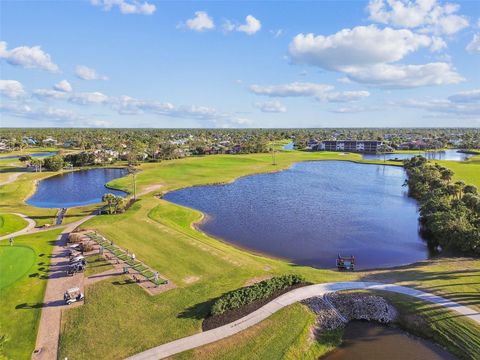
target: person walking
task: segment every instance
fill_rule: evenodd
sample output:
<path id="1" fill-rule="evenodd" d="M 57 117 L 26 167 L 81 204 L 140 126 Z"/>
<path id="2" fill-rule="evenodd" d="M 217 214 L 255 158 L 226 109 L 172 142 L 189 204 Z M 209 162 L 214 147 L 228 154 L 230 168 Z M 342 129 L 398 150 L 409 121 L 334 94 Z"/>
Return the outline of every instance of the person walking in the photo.
<path id="1" fill-rule="evenodd" d="M 14 240 L 12 236 L 11 238 L 10 236 L 9 241 L 10 246 L 14 246 L 13 245 Z"/>

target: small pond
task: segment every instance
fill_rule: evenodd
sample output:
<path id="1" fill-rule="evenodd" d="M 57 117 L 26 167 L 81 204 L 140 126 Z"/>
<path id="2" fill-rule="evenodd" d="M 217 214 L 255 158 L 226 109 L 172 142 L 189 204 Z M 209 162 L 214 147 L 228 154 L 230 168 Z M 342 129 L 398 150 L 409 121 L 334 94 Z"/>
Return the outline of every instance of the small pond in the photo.
<path id="1" fill-rule="evenodd" d="M 283 150 L 293 150 L 294 148 L 294 143 L 292 142 L 289 143 L 283 146 Z"/>
<path id="2" fill-rule="evenodd" d="M 40 152 L 38 153 L 25 154 L 19 155 L 1 156 L 0 155 L 0 160 L 9 159 L 14 159 L 18 158 L 22 156 L 41 157 L 45 157 L 52 156 L 57 154 L 57 152 Z"/>
<path id="3" fill-rule="evenodd" d="M 418 216 L 416 202 L 406 195 L 406 188 L 402 186 L 406 177 L 403 167 L 358 164 L 344 161 L 315 161 L 294 164 L 290 169 L 281 172 L 243 177 L 230 184 L 222 185 L 194 187 L 167 193 L 164 198 L 169 201 L 199 210 L 206 214 L 206 221 L 199 225 L 201 230 L 239 246 L 277 257 L 288 259 L 297 264 L 328 268 L 334 267 L 337 254 L 356 255 L 358 268 L 388 267 L 415 262 L 428 257 L 427 246 L 418 233 Z"/>
<path id="4" fill-rule="evenodd" d="M 455 360 L 455 357 L 440 347 L 427 341 L 412 337 L 400 330 L 387 327 L 372 323 L 357 321 L 353 321 L 346 326 L 342 345 L 331 353 L 321 358 L 323 360 L 343 360 L 347 359 L 364 360 L 380 359 L 397 360 Z"/>
<path id="5" fill-rule="evenodd" d="M 440 160 L 461 161 L 469 160 L 467 159 L 474 155 L 472 154 L 460 153 L 458 149 L 449 149 L 442 151 L 436 151 L 412 153 L 389 153 L 384 155 L 382 154 L 363 154 L 362 158 L 366 160 L 388 160 L 397 159 L 401 160 L 413 158 L 415 156 L 421 155 L 422 156 L 432 160 Z"/>
<path id="6" fill-rule="evenodd" d="M 36 191 L 33 196 L 28 199 L 26 203 L 33 206 L 45 208 L 65 208 L 93 204 L 101 202 L 102 196 L 106 193 L 111 193 L 122 196 L 126 196 L 126 192 L 109 189 L 104 185 L 114 179 L 122 177 L 128 174 L 127 169 L 113 168 L 99 168 L 69 172 L 41 180 L 38 184 Z"/>

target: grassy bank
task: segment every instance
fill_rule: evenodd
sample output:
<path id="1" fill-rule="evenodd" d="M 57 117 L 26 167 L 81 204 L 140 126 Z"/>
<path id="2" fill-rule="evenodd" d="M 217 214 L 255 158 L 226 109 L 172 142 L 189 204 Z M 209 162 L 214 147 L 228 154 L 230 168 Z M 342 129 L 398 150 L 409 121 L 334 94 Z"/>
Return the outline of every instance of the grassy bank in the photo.
<path id="1" fill-rule="evenodd" d="M 3 339 L 0 348 L 0 354 L 9 359 L 30 359 L 34 349 L 44 294 L 47 282 L 47 274 L 49 266 L 53 242 L 59 234 L 59 230 L 18 237 L 15 241 L 15 246 L 10 247 L 5 241 L 0 244 L 0 267 L 2 275 L 0 286 L 0 335 Z"/>

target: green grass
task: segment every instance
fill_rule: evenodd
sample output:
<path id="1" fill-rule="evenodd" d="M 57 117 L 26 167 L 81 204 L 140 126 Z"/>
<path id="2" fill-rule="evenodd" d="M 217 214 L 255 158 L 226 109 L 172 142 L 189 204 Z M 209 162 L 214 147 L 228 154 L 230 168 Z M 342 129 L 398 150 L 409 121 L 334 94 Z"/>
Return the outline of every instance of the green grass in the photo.
<path id="1" fill-rule="evenodd" d="M 295 304 L 281 310 L 262 322 L 236 335 L 202 347 L 176 355 L 172 359 L 181 360 L 185 359 L 210 360 L 232 359 L 259 360 L 269 360 L 286 359 L 290 360 L 307 359 L 316 359 L 330 351 L 340 342 L 342 332 L 338 331 L 325 335 L 318 341 L 312 339 L 310 331 L 315 321 L 315 315 L 303 305 Z"/>
<path id="2" fill-rule="evenodd" d="M 434 161 L 441 165 L 450 169 L 454 172 L 454 181 L 463 180 L 467 184 L 475 185 L 480 190 L 480 157 L 476 156 L 465 162 L 444 161 Z"/>
<path id="3" fill-rule="evenodd" d="M 107 261 L 102 256 L 98 254 L 94 254 L 87 257 L 86 256 L 87 263 L 87 267 L 84 274 L 86 278 L 87 277 L 101 273 L 108 270 L 112 268 L 112 265 Z"/>
<path id="4" fill-rule="evenodd" d="M 50 257 L 52 249 L 52 242 L 56 239 L 60 232 L 59 230 L 51 231 L 18 237 L 15 241 L 15 246 L 11 247 L 3 241 L 0 245 L 0 261 L 2 273 L 2 287 L 0 290 L 0 336 L 5 336 L 6 340 L 0 350 L 0 357 L 4 356 L 9 359 L 30 359 L 34 349 L 43 299 L 47 281 L 46 277 L 50 262 Z M 3 279 L 4 275 L 8 280 Z"/>
<path id="5" fill-rule="evenodd" d="M 2 236 L 16 232 L 24 228 L 28 225 L 28 222 L 21 217 L 17 215 L 13 214 L 0 214 L 0 236 Z"/>
<path id="6" fill-rule="evenodd" d="M 12 246 L 0 246 L 0 260 L 1 258 L 0 267 L 0 290 L 15 282 L 26 274 L 34 264 L 36 256 L 34 250 L 29 247 L 21 245 L 16 245 Z"/>

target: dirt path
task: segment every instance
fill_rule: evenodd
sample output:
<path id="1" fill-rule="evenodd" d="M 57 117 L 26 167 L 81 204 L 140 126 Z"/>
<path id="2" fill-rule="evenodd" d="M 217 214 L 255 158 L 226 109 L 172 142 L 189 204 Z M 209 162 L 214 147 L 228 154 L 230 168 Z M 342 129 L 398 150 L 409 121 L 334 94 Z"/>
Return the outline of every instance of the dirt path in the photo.
<path id="1" fill-rule="evenodd" d="M 472 309 L 436 295 L 411 288 L 392 284 L 385 284 L 373 282 L 338 282 L 336 283 L 316 284 L 295 289 L 278 297 L 254 312 L 238 320 L 226 325 L 207 331 L 173 341 L 140 353 L 128 358 L 127 360 L 153 360 L 162 359 L 182 352 L 206 345 L 236 334 L 262 321 L 281 309 L 296 302 L 317 296 L 322 296 L 329 293 L 344 290 L 364 289 L 388 291 L 411 296 L 424 301 L 433 303 L 451 310 L 455 311 L 461 315 L 470 319 L 480 325 L 480 314 Z"/>
<path id="2" fill-rule="evenodd" d="M 64 247 L 67 243 L 69 233 L 79 226 L 93 217 L 93 214 L 66 226 L 56 241 L 53 249 L 49 274 L 40 321 L 35 350 L 32 359 L 46 360 L 57 359 L 59 334 L 60 336 L 61 316 L 62 309 L 68 306 L 64 304 L 63 297 L 65 290 L 74 287 L 79 287 L 83 292 L 84 286 L 84 277 L 81 272 L 70 277 L 64 275 L 69 262 L 69 258 Z"/>

